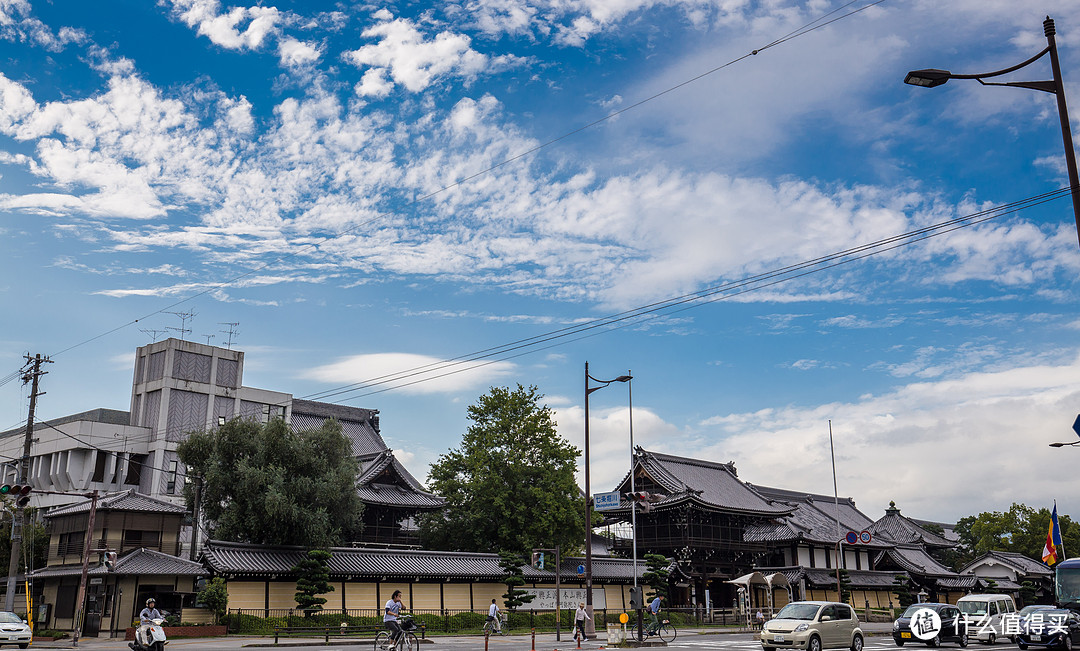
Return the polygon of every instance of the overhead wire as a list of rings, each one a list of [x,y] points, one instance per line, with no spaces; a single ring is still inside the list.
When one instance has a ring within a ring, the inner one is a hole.
[[[807,23],[782,37],[754,50],[656,93],[625,107],[612,111],[606,115],[545,141],[481,170],[461,178],[449,184],[405,202],[405,207],[413,206],[533,154],[575,135],[599,125],[757,54],[765,50],[805,35],[879,4],[886,0],[873,0],[862,7],[841,15],[826,22],[820,22],[825,18],[852,5],[856,0],[847,3]],[[217,290],[227,287],[283,261],[294,258],[307,250],[316,248],[322,241],[303,244],[292,251],[218,283],[211,283],[208,287],[146,314],[62,349],[49,356],[54,358],[154,316],[165,312]],[[350,234],[394,213],[384,211],[366,220],[334,233],[335,238]]]
[[[722,292],[729,292],[753,283],[758,283],[808,268],[822,265],[838,258],[853,256],[863,251],[877,249],[881,253],[898,247],[881,248],[901,240],[913,243],[927,238],[919,236],[929,233],[944,234],[958,227],[970,226],[1070,195],[1070,188],[1062,188],[972,213],[949,220],[821,256],[693,292],[665,299],[620,312],[467,354],[332,388],[306,395],[302,399],[322,400],[467,364],[473,365],[455,370],[455,374],[480,367],[473,363],[492,357],[599,328],[616,329],[611,327],[628,321],[628,325],[637,324],[636,319],[691,302],[704,303],[703,299]],[[446,373],[427,378],[446,377]],[[409,382],[399,386],[410,386],[416,382]],[[497,361],[508,359],[501,357]]]

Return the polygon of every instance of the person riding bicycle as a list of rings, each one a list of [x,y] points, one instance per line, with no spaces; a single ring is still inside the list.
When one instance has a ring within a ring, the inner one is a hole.
[[[657,595],[647,608],[647,611],[650,617],[649,631],[654,632],[660,627],[660,623],[658,615],[661,609],[662,595]]]
[[[487,618],[487,623],[492,627],[495,632],[501,632],[501,623],[499,619],[499,610],[496,603],[496,599],[492,599]]]
[[[401,590],[395,590],[390,600],[386,602],[384,609],[384,626],[390,633],[391,642],[396,644],[397,640],[401,637],[403,631],[398,621],[401,610],[404,606],[401,600]]]

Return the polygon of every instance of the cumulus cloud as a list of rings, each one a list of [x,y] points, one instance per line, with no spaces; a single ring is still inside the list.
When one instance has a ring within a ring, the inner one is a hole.
[[[260,48],[267,37],[278,29],[283,18],[282,14],[277,8],[260,6],[246,7],[232,7],[223,11],[219,0],[172,0],[172,10],[174,15],[190,27],[196,28],[198,34],[206,37],[215,44],[226,49],[241,50],[254,50]]]
[[[379,353],[349,356],[333,363],[317,367],[303,373],[302,377],[333,385],[360,384],[372,391],[396,386],[402,393],[413,394],[453,393],[473,389],[498,382],[512,374],[517,366],[509,362],[446,362],[438,358],[414,353]],[[359,393],[368,392],[360,389]]]
[[[343,53],[343,60],[365,70],[364,79],[356,88],[358,95],[385,95],[388,79],[414,93],[424,90],[438,79],[445,77],[458,77],[467,82],[488,69],[492,64],[488,57],[471,48],[471,39],[466,35],[443,31],[429,39],[420,30],[417,24],[405,17],[383,21],[365,30],[361,36],[378,42]],[[509,59],[503,58],[493,62],[500,65],[505,64]],[[387,19],[389,14],[384,10],[378,15]]]

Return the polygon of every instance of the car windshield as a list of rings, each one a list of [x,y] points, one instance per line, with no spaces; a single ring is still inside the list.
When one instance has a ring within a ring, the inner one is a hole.
[[[1046,605],[1032,605],[1023,607],[1017,614],[1021,616],[1026,616],[1032,612],[1040,610],[1047,610],[1053,607]]]
[[[23,619],[14,613],[10,612],[0,612],[0,623],[22,623]]]
[[[779,611],[775,619],[813,620],[820,608],[819,604],[796,604],[789,604]]]
[[[908,607],[903,614],[902,617],[911,618],[914,614],[914,613],[921,609],[926,608],[926,606],[922,604],[913,604]]]
[[[987,612],[987,607],[988,605],[986,601],[962,601],[957,604],[961,612],[970,615],[985,615]]]

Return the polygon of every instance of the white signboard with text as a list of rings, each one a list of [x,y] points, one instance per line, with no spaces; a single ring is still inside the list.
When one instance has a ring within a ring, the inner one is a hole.
[[[519,607],[519,610],[552,611],[556,609],[556,590],[552,588],[520,588],[536,596],[532,601]],[[569,609],[573,610],[577,608],[579,603],[586,601],[586,590],[582,588],[562,588],[560,605],[563,610]],[[606,609],[606,598],[605,589],[593,587],[593,609]]]

